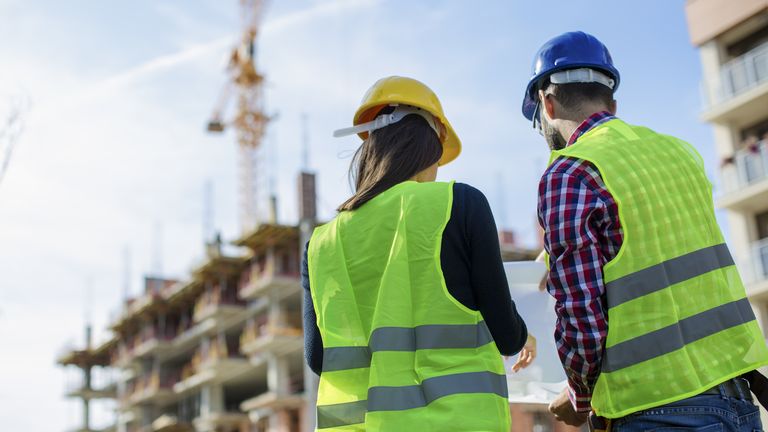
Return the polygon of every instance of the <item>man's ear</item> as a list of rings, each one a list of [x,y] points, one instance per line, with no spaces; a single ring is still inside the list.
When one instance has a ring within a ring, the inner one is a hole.
[[[609,106],[609,111],[612,115],[616,115],[617,111],[617,103],[615,99],[613,100],[612,100]]]
[[[544,90],[539,90],[539,99],[541,102],[541,109],[546,112],[547,117],[550,119],[556,119],[556,104],[554,98],[551,94],[545,94]]]

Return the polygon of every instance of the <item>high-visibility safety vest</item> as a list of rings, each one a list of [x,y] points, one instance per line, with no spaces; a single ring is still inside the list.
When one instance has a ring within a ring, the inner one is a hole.
[[[624,238],[620,251],[603,269],[608,313],[608,332],[600,373],[593,392],[592,406],[597,415],[613,418],[694,396],[722,382],[768,364],[768,351],[739,275],[715,219],[711,185],[705,174],[701,156],[687,142],[613,119],[586,132],[575,144],[553,153],[552,159],[562,156],[590,161],[598,169],[607,188],[617,203]]]
[[[464,306],[448,293],[440,264],[442,234],[451,213],[453,184],[436,182],[422,183],[408,181],[390,188],[356,210],[341,212],[333,221],[316,229],[309,244],[308,265],[311,291],[324,348],[317,403],[317,429],[321,431],[510,431],[510,418],[505,371],[501,356],[480,313]]]

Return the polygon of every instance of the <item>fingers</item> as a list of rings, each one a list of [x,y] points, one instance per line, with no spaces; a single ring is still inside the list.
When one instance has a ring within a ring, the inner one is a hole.
[[[532,363],[536,356],[535,350],[527,348],[523,348],[519,354],[517,362],[513,365],[512,370],[514,372],[518,372],[518,371],[527,367]]]
[[[525,349],[524,349],[519,353],[518,358],[516,362],[512,367],[512,371],[516,373],[517,372],[523,367],[523,358],[525,354]]]

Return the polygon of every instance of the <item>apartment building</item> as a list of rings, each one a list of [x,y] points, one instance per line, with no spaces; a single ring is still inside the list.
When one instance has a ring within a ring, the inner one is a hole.
[[[693,44],[699,48],[703,72],[702,91],[705,105],[700,117],[713,126],[717,153],[720,160],[720,184],[715,197],[717,207],[726,210],[729,230],[729,245],[746,286],[748,294],[764,331],[768,328],[768,0],[687,0],[686,8],[690,37]]]

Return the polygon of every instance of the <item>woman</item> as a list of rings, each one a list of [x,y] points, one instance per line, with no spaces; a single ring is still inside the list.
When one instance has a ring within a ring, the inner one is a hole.
[[[336,219],[316,229],[309,243],[303,269],[305,296],[305,340],[308,365],[321,376],[317,412],[317,430],[436,431],[509,431],[510,424],[505,373],[501,355],[513,355],[525,347],[514,369],[527,366],[534,358],[535,340],[528,337],[526,328],[510,297],[501,259],[495,224],[486,198],[469,185],[435,182],[438,168],[459,156],[461,145],[433,91],[417,80],[392,76],[376,82],[366,94],[354,118],[354,127],[335,132],[336,136],[358,133],[364,141],[354,156],[350,170],[356,186],[354,195],[341,205]]]

